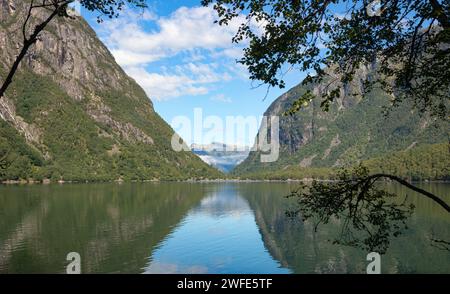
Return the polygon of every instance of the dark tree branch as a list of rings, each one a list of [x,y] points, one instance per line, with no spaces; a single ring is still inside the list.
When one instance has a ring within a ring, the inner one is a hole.
[[[26,30],[27,26],[32,14],[32,12],[34,5],[34,0],[31,0],[31,3],[29,7],[28,12],[26,16],[26,18],[22,27],[22,32],[23,36],[24,44],[28,41],[28,36],[27,38]],[[1,94],[0,96],[1,98]]]
[[[9,72],[0,88],[0,98],[3,97],[6,91],[12,82],[20,64],[26,55],[31,46],[36,43],[40,34],[53,19],[58,16],[68,17],[66,10],[69,4],[76,0],[44,0],[36,5],[36,0],[31,0],[27,10],[24,22],[22,26],[23,42],[22,47],[19,53],[11,67]],[[81,5],[90,11],[97,11],[100,15],[112,18],[118,16],[120,11],[124,8],[127,3],[133,6],[143,9],[147,6],[145,0],[80,0]],[[50,13],[42,22],[35,26],[33,31],[30,36],[27,36],[27,28],[32,18],[33,10],[43,8]],[[102,17],[98,16],[97,20],[101,23]]]
[[[450,27],[450,23],[449,18],[444,10],[444,9],[440,3],[436,0],[429,0],[431,5],[433,9],[433,15],[439,22],[444,29],[449,29]]]
[[[17,71],[20,64],[26,55],[30,47],[35,44],[37,40],[39,35],[52,20],[66,9],[67,5],[74,0],[58,1],[53,1],[52,4],[54,9],[50,15],[41,23],[35,26],[34,30],[31,35],[27,38],[26,32],[26,28],[29,21],[31,17],[33,9],[44,6],[45,2],[41,5],[34,6],[34,0],[32,0],[25,21],[22,28],[23,38],[23,44],[21,50],[15,60],[7,76],[0,89],[0,99],[4,95],[6,91],[12,82],[14,76]]]
[[[423,195],[437,203],[442,207],[448,212],[450,213],[450,207],[447,203],[437,196],[427,191],[417,187],[411,184],[405,180],[397,176],[388,174],[375,174],[370,176],[365,180],[369,181],[373,179],[377,180],[381,178],[387,178],[395,181],[410,189]]]
[[[391,105],[398,106],[405,99],[412,100],[412,108],[417,107],[422,115],[427,112],[444,120],[448,119],[448,93],[449,81],[442,70],[440,76],[435,73],[433,67],[420,67],[421,63],[428,62],[430,58],[443,68],[450,68],[448,56],[445,51],[450,41],[449,26],[449,6],[445,1],[433,0],[401,0],[383,1],[378,15],[369,15],[366,5],[373,1],[348,0],[350,1],[308,0],[287,1],[283,0],[202,0],[202,5],[214,4],[214,8],[218,13],[220,25],[229,25],[233,19],[245,16],[246,20],[241,24],[233,42],[246,42],[243,58],[238,61],[249,69],[251,79],[260,81],[271,86],[285,87],[284,77],[279,75],[285,65],[292,65],[307,73],[314,72],[314,77],[308,74],[301,84],[319,84],[331,76],[340,77],[335,90],[319,92],[317,96],[322,99],[322,109],[328,111],[330,103],[340,96],[339,90],[348,85],[355,77],[359,68],[377,63],[370,77],[365,77],[363,96],[378,86],[388,94],[396,93]],[[345,17],[339,17],[334,14],[333,4],[346,3],[344,11]],[[266,23],[261,33],[255,30],[254,22]],[[301,101],[296,101],[290,112],[294,113],[300,109]],[[435,80],[440,87],[432,86]],[[305,100],[305,96],[298,99]]]
[[[384,253],[389,246],[390,238],[400,235],[403,229],[407,228],[407,219],[412,213],[414,208],[413,204],[407,205],[406,199],[400,203],[392,199],[399,196],[376,186],[376,182],[383,178],[392,180],[434,201],[450,213],[450,206],[436,195],[415,186],[401,178],[390,174],[379,173],[370,175],[368,169],[363,166],[358,166],[351,171],[343,170],[338,174],[338,180],[330,182],[324,182],[314,181],[310,184],[301,184],[299,188],[291,192],[290,197],[297,197],[298,209],[288,214],[292,217],[300,214],[303,220],[312,218],[314,222],[314,229],[318,228],[319,224],[326,224],[335,219],[342,220],[340,234],[334,243],[352,246]]]
[[[441,250],[443,250],[450,251],[450,242],[445,240],[437,239],[432,238],[431,241],[431,246],[435,247]]]

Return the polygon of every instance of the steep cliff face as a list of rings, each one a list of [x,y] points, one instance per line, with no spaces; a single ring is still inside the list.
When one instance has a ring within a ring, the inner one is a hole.
[[[320,99],[313,100],[295,115],[291,116],[282,116],[295,101],[309,89],[316,95],[324,92],[326,83],[306,86],[298,85],[274,101],[264,115],[270,116],[275,115],[280,117],[280,155],[278,161],[271,163],[260,163],[260,152],[251,152],[248,158],[234,170],[235,174],[240,175],[255,173],[262,171],[279,171],[291,169],[312,168],[323,168],[350,166],[366,160],[395,152],[409,150],[425,144],[448,142],[449,128],[448,124],[437,121],[425,115],[421,115],[412,109],[410,102],[406,101],[398,107],[390,108],[391,97],[377,88],[363,98],[361,94],[364,86],[363,80],[371,75],[373,71],[374,64],[371,68],[363,68],[359,70],[353,82],[342,89],[340,95],[332,105],[329,112],[324,112],[320,107]],[[390,109],[387,115],[383,115],[383,110]]]
[[[100,42],[95,33],[80,16],[69,18],[58,18],[49,25],[27,55],[5,96],[0,99],[0,152],[8,155],[8,168],[0,175],[2,179],[34,177],[39,179],[49,177],[68,180],[135,179],[211,177],[219,174],[190,152],[178,153],[173,151],[170,144],[173,131],[155,112],[151,102],[142,89],[117,64],[107,48]],[[21,30],[27,1],[0,0],[0,77],[4,77],[19,51],[22,37]],[[33,17],[40,20],[44,15],[38,14]]]

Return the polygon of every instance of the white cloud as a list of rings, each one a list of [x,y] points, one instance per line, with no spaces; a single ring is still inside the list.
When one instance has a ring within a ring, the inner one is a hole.
[[[158,60],[165,56],[162,55],[141,53],[137,52],[129,51],[121,49],[112,49],[111,52],[115,58],[117,63],[124,67],[130,66],[134,66],[143,64],[147,64]]]
[[[243,52],[242,48],[238,48],[234,47],[235,48],[228,48],[223,50],[222,53],[224,56],[232,58],[236,60],[238,60],[242,58],[243,56]]]
[[[186,95],[189,96],[206,95],[210,90],[210,86],[218,82],[231,79],[227,73],[219,73],[213,70],[213,67],[207,64],[196,64],[190,63],[183,66],[177,66],[174,72],[153,73],[149,72],[143,67],[125,67],[127,74],[134,78],[137,82],[146,92],[151,99],[159,100],[159,101]]]
[[[101,36],[119,64],[123,67],[126,72],[138,82],[152,99],[163,100],[181,96],[205,95],[213,88],[215,83],[232,80],[232,76],[238,78],[249,77],[242,73],[242,67],[235,62],[242,57],[242,47],[231,42],[240,24],[246,19],[243,15],[235,19],[227,26],[220,26],[214,22],[217,18],[217,14],[212,7],[180,7],[169,16],[159,17],[151,12],[138,13],[128,10],[117,19],[106,21],[101,30]],[[163,66],[155,67],[154,63],[164,59],[176,62],[170,62],[166,64],[179,64],[168,68]]]
[[[145,69],[136,67],[137,68],[127,68],[127,72],[130,76],[134,77],[139,84],[144,88],[150,98],[158,100],[163,100],[169,98],[177,97],[183,94],[195,95],[206,94],[208,91],[204,86],[196,86],[193,80],[186,76],[180,75],[176,75],[152,73],[147,72]]]
[[[139,15],[142,19],[143,20],[149,21],[153,21],[158,19],[158,16],[154,12],[147,9],[143,11],[144,12],[139,14]]]
[[[216,12],[210,7],[192,7],[194,8],[181,7],[167,17],[163,17],[156,19],[153,17],[140,17],[135,13],[129,12],[117,19],[108,22],[107,29],[106,41],[112,50],[118,52],[128,52],[134,55],[138,54],[143,55],[157,56],[159,59],[172,56],[182,51],[190,51],[196,49],[204,49],[211,50],[232,48],[231,39],[237,31],[239,25],[244,19],[243,17],[235,19],[229,26],[220,26],[213,23],[217,19]],[[146,31],[140,23],[143,20],[154,20],[158,29],[154,31]]]

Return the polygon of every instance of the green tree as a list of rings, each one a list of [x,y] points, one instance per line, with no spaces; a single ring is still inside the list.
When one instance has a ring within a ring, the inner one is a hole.
[[[246,21],[242,23],[232,41],[246,44],[243,57],[239,62],[247,67],[250,73],[250,78],[272,86],[284,87],[283,70],[287,67],[308,73],[303,85],[320,83],[325,86],[319,95],[322,99],[321,106],[326,112],[332,102],[357,75],[357,71],[365,67],[376,70],[374,74],[363,77],[363,95],[378,87],[393,96],[393,106],[398,105],[405,99],[413,99],[413,104],[422,113],[428,112],[432,115],[444,120],[448,119],[448,107],[450,88],[450,1],[441,0],[395,0],[389,1],[354,0],[202,0],[203,5],[212,5],[219,15],[218,24],[226,25],[245,14]],[[414,186],[398,176],[386,173],[370,174],[367,168],[359,167],[351,171],[342,171],[334,183],[314,181],[311,186],[302,186],[291,194],[299,199],[299,211],[303,218],[316,218],[317,224],[329,222],[331,218],[343,219],[342,237],[336,242],[385,252],[389,243],[389,237],[399,235],[412,208],[387,202],[389,198],[395,196],[376,187],[380,179],[387,179],[401,184],[436,202],[450,213],[449,205],[437,196]],[[311,91],[307,91],[294,102],[288,113],[293,114],[315,97]],[[356,238],[354,233],[363,237]]]
[[[376,75],[366,77],[364,91],[370,91],[376,84],[395,97],[392,104],[397,105],[405,98],[413,99],[415,106],[422,111],[427,111],[447,120],[450,83],[450,1],[441,0],[398,0],[390,1],[354,0],[202,0],[203,5],[214,4],[214,9],[218,12],[220,25],[227,25],[234,19],[246,14],[246,21],[241,25],[232,42],[247,42],[248,46],[244,49],[244,57],[239,61],[248,68],[251,78],[273,86],[284,87],[283,72],[284,67],[297,68],[308,73],[305,83],[326,81],[326,88],[321,92],[323,109],[328,109],[329,105],[339,94],[342,87],[353,79],[357,70],[362,67],[377,64]],[[304,101],[310,99],[310,93],[306,93],[293,107],[294,112],[300,108]]]
[[[46,28],[49,23],[57,17],[70,17],[68,10],[70,6],[76,0],[28,0],[28,8],[23,17],[22,32],[23,40],[20,51],[12,65],[7,75],[0,88],[0,97],[2,97],[12,82],[21,62],[26,55],[30,47],[34,45],[38,39],[42,31]],[[89,11],[95,11],[99,13],[98,20],[100,23],[104,17],[111,18],[117,17],[122,9],[128,4],[137,7],[142,8],[146,7],[145,0],[79,0],[80,4]],[[43,18],[35,17],[40,13],[44,14]]]
[[[363,166],[359,166],[350,171],[345,170],[338,173],[338,181],[328,182],[314,181],[308,185],[303,184],[291,193],[290,197],[296,197],[299,209],[287,212],[289,216],[296,216],[300,213],[303,220],[310,219],[314,221],[316,230],[319,225],[328,223],[333,220],[339,220],[342,225],[339,236],[334,243],[358,247],[370,251],[375,251],[383,254],[388,249],[391,237],[395,237],[401,234],[403,229],[407,228],[406,219],[413,213],[414,205],[407,205],[405,201],[400,202],[395,200],[396,195],[378,187],[375,183],[380,179],[386,178],[399,183],[439,204],[443,209],[450,213],[450,206],[439,197],[412,185],[401,178],[388,174],[370,174],[368,169]]]
[[[0,139],[0,177],[1,179],[4,175],[4,171],[5,172],[8,166],[8,157],[10,153],[10,150],[8,145],[5,139],[1,138]]]

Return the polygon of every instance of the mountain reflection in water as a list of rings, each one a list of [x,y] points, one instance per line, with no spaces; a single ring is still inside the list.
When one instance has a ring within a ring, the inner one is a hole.
[[[355,248],[334,245],[330,242],[338,231],[339,223],[332,223],[322,227],[315,234],[311,224],[286,218],[285,213],[294,203],[284,197],[296,185],[285,183],[138,183],[112,184],[82,184],[18,186],[0,186],[0,273],[65,273],[66,254],[73,251],[81,254],[82,273],[364,273],[367,265],[366,257],[367,253]],[[391,185],[387,188],[401,196],[410,193],[408,200],[417,207],[409,222],[409,229],[391,242],[391,246],[382,259],[382,273],[450,273],[449,252],[432,246],[430,238],[450,240],[450,219],[447,213],[433,203],[398,186]],[[450,184],[427,184],[422,187],[450,200]]]

